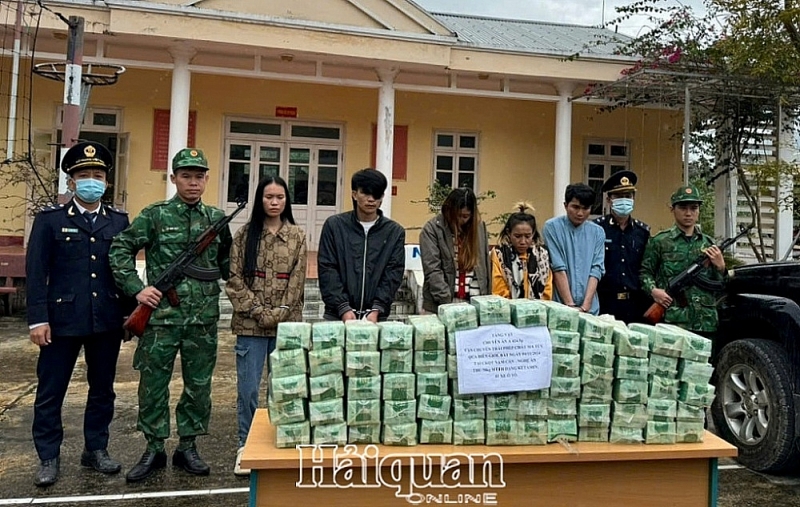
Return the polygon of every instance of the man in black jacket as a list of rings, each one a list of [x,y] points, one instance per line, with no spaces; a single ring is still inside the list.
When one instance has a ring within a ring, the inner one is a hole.
[[[322,229],[318,254],[318,271],[320,291],[325,305],[324,318],[328,320],[343,320],[365,319],[374,322],[385,320],[389,316],[395,295],[401,284],[405,267],[405,231],[402,226],[383,215],[379,208],[387,186],[387,178],[375,169],[364,169],[353,174],[351,185],[354,210],[335,215],[327,219]]]

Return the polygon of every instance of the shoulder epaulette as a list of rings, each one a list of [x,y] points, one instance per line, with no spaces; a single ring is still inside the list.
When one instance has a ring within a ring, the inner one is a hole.
[[[607,221],[607,217],[608,216],[604,215],[593,220],[593,222],[599,225]]]
[[[647,224],[641,221],[634,219],[634,224],[641,227],[647,231],[650,231],[650,226]]]
[[[112,212],[123,215],[128,215],[128,211],[123,209],[116,208],[109,205],[106,205],[106,207],[107,211]]]
[[[51,205],[42,207],[39,211],[41,213],[47,213],[59,210],[61,210],[64,208],[64,204],[54,204],[56,205]]]

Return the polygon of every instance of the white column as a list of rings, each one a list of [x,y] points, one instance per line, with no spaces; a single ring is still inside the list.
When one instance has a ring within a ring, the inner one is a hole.
[[[382,203],[381,209],[386,217],[391,217],[393,157],[394,124],[395,110],[395,97],[394,80],[397,74],[397,68],[377,69],[378,76],[382,84],[379,90],[379,99],[377,120],[376,153],[376,169],[385,175],[388,182],[388,186]]]
[[[558,83],[556,87],[559,97],[556,107],[555,138],[555,152],[553,198],[553,216],[565,215],[563,204],[564,191],[570,182],[571,164],[571,151],[572,145],[571,141],[572,127],[572,104],[570,100],[575,86],[569,83]]]
[[[191,92],[191,74],[189,70],[190,61],[196,53],[194,49],[188,46],[181,45],[173,47],[169,51],[173,59],[173,65],[171,96],[169,141],[166,188],[166,198],[169,199],[175,195],[176,189],[174,184],[170,180],[172,158],[182,149],[187,147],[190,96]]]
[[[780,260],[787,254],[792,246],[793,236],[793,211],[792,200],[794,181],[791,174],[782,174],[778,183],[777,194],[777,205],[775,227],[774,260]],[[778,140],[778,150],[777,157],[779,161],[793,165],[800,155],[800,149],[798,149],[798,133],[797,128],[793,127],[789,130],[783,129],[787,125],[795,125],[779,106],[779,118],[776,133]]]

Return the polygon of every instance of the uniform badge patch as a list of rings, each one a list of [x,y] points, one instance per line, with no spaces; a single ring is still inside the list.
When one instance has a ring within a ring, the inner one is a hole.
[[[80,231],[76,228],[74,228],[62,227],[61,230],[62,233],[77,233]]]

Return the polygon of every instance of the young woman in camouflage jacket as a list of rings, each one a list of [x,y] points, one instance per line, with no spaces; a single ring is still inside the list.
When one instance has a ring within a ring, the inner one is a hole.
[[[238,336],[235,347],[237,371],[237,401],[239,449],[234,472],[238,475],[245,475],[250,472],[241,468],[240,463],[242,451],[255,411],[258,407],[258,392],[266,359],[275,348],[275,339],[278,322],[302,321],[306,272],[306,233],[294,223],[287,183],[278,176],[263,178],[257,186],[251,220],[236,233],[231,250],[231,268],[226,290],[234,310],[231,321],[232,331]]]

